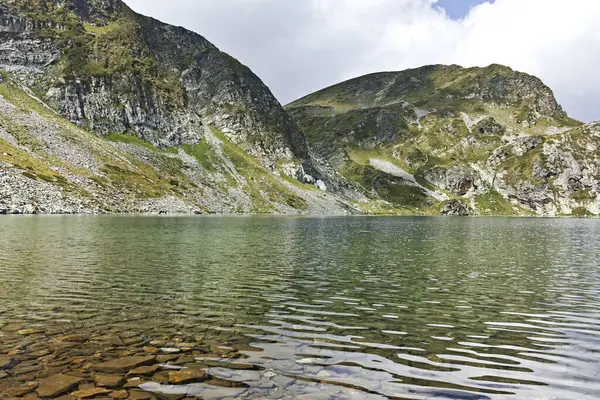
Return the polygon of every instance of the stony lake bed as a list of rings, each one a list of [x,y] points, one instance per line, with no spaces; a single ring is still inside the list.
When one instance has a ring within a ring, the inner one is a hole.
[[[340,217],[333,218],[255,217],[6,216],[0,222],[0,397],[32,400],[58,398],[62,400],[97,399],[138,400],[196,398],[403,399],[596,399],[600,392],[600,221],[583,219]]]

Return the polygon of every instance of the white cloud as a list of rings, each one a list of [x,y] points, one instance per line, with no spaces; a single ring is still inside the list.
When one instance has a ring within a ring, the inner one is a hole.
[[[494,4],[485,3],[476,7],[461,21],[452,20],[430,0],[170,0],[166,6],[164,0],[125,0],[137,11],[196,31],[252,68],[271,88],[277,97],[284,103],[321,88],[358,75],[385,70],[396,70],[436,63],[454,63],[466,66],[482,66],[499,63],[539,76],[554,90],[559,101],[572,116],[586,121],[600,119],[600,80],[595,76],[600,57],[600,0],[496,0]]]

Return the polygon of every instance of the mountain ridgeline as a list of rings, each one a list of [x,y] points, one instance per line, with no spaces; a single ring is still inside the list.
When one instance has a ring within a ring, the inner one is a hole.
[[[481,68],[436,65],[398,72],[377,73],[350,80],[309,95],[290,104],[286,108],[303,130],[317,158],[327,165],[333,173],[368,195],[369,200],[360,206],[367,212],[395,212],[410,209],[430,214],[463,215],[572,215],[599,214],[600,144],[600,124],[585,125],[569,118],[556,101],[551,90],[535,77],[498,65]]]
[[[600,213],[598,197],[600,124],[584,125],[569,118],[556,101],[550,89],[537,78],[498,65],[467,69],[456,66],[428,66],[406,71],[371,74],[329,87],[282,107],[264,83],[252,71],[196,33],[137,14],[120,0],[3,0],[0,11],[0,213],[84,213],[93,212],[383,214],[504,215],[588,215]]]

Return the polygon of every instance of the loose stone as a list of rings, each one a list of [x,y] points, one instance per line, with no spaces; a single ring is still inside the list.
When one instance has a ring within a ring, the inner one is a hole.
[[[110,393],[110,390],[109,390],[102,388],[90,388],[92,389],[81,390],[71,393],[71,396],[78,398],[85,399],[92,398],[101,395]]]
[[[160,369],[160,365],[153,365],[149,366],[144,366],[136,368],[130,371],[127,375],[140,375],[144,376],[153,374]]]
[[[66,335],[62,336],[59,336],[54,338],[55,340],[63,342],[69,342],[82,343],[87,341],[88,337],[84,335]]]
[[[132,356],[114,360],[109,361],[99,364],[95,365],[93,368],[97,371],[109,373],[116,373],[125,372],[137,367],[153,363],[155,361],[155,357],[151,356]]]
[[[25,329],[17,331],[19,334],[25,336],[42,333],[44,333],[44,331],[43,330],[35,329]]]
[[[176,353],[180,353],[182,350],[178,348],[173,348],[163,347],[159,350],[165,353],[173,354]]]
[[[98,374],[95,378],[96,385],[100,387],[116,388],[122,385],[124,381],[124,377],[118,375],[114,375]]]
[[[129,398],[129,400],[150,400],[154,398],[154,396],[150,393],[142,391],[140,391],[134,390],[136,391],[131,391]]]
[[[13,397],[22,397],[32,392],[38,387],[38,383],[36,382],[31,382],[25,386],[14,388],[7,389],[4,393],[5,395]]]
[[[123,400],[128,398],[129,397],[129,393],[125,390],[121,390],[117,391],[114,391],[110,393],[109,392],[109,397],[110,397],[116,400]]]
[[[37,394],[41,397],[56,397],[69,391],[79,384],[83,379],[81,378],[71,376],[62,374],[56,374],[40,381],[37,390]]]
[[[193,368],[188,368],[188,369],[177,371],[171,371],[168,373],[169,377],[169,383],[174,384],[180,384],[192,382],[205,380],[208,378],[207,374],[203,369]]]
[[[175,354],[176,355],[161,355],[157,356],[157,361],[162,362],[164,362],[162,363],[175,360],[180,357],[179,356]]]
[[[160,351],[158,348],[149,346],[145,346],[144,348],[143,346],[143,351],[147,353],[154,354],[159,353]]]

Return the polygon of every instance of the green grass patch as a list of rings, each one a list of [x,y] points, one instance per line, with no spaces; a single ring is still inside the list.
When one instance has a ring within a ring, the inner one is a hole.
[[[23,171],[23,175],[31,179],[38,179],[56,184],[66,189],[72,190],[73,188],[67,179],[55,171],[49,168],[49,165],[42,160],[32,156],[26,152],[18,149],[2,139],[0,139],[0,161],[10,164],[22,170]]]
[[[217,157],[214,151],[208,142],[204,138],[200,143],[196,144],[186,145],[182,145],[181,148],[189,155],[194,157],[198,162],[201,165],[208,171],[216,171],[216,165],[218,161]]]
[[[307,190],[311,191],[320,192],[321,190],[316,186],[315,185],[302,183],[295,178],[291,177],[284,173],[280,173],[279,176],[280,178],[297,187],[303,190]]]
[[[579,218],[586,217],[594,217],[595,215],[588,211],[586,208],[582,207],[579,207],[572,210],[571,216],[576,217],[581,217]]]
[[[26,113],[35,112],[42,116],[47,117],[55,121],[58,120],[64,120],[52,110],[26,93],[16,84],[9,78],[7,76],[0,85],[0,94],[8,101],[18,108],[21,112]]]
[[[495,190],[491,189],[490,191],[484,194],[475,197],[475,204],[477,209],[481,215],[516,215],[517,213],[511,204]]]
[[[292,192],[281,183],[274,178],[270,173],[261,166],[257,160],[246,153],[236,145],[231,142],[220,132],[216,128],[211,128],[213,132],[222,142],[222,149],[226,156],[231,160],[239,174],[243,176],[247,182],[244,190],[250,197],[253,203],[253,212],[258,213],[265,213],[277,211],[271,202],[286,204],[294,209],[303,210],[308,210],[308,204],[301,198]]]
[[[572,198],[577,201],[582,202],[595,200],[597,196],[595,192],[591,190],[587,189],[582,189],[573,193]]]
[[[373,189],[378,196],[387,201],[392,203],[392,207],[407,208],[422,208],[431,206],[432,201],[421,188],[404,184],[402,179],[380,171],[368,165],[364,165],[357,163],[352,160],[348,160],[341,172],[347,179],[361,186],[366,193],[370,193]]]
[[[115,133],[111,133],[105,137],[108,141],[137,145],[143,147],[152,151],[157,151],[159,150],[150,143],[139,138],[135,136],[125,134]]]

